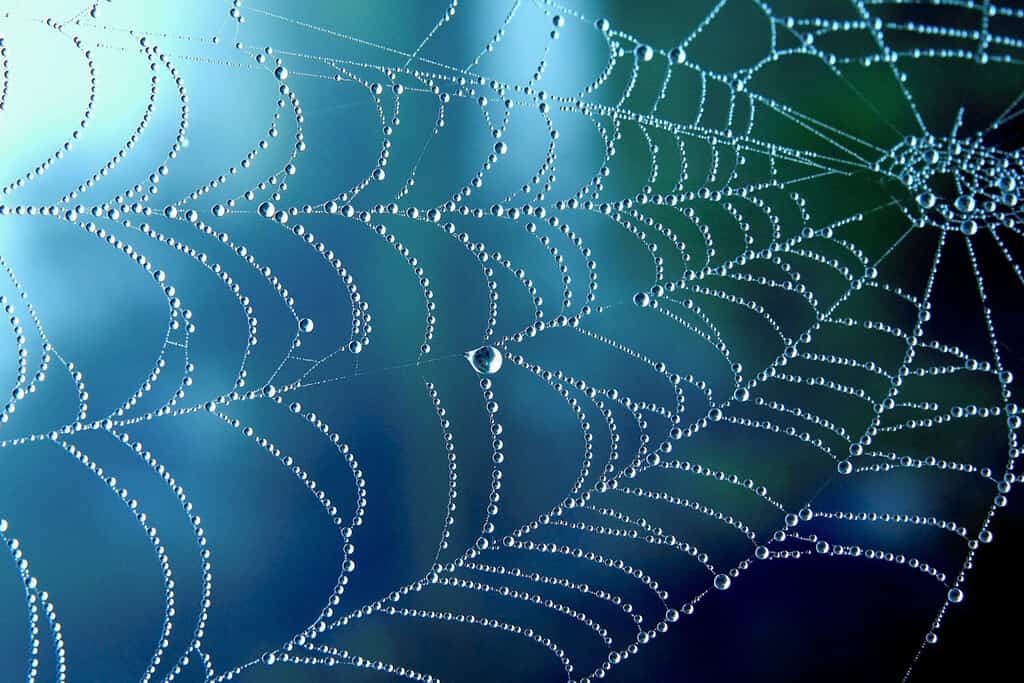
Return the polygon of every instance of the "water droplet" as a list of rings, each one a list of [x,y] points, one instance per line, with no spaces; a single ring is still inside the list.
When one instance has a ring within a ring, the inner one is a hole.
[[[954,202],[954,207],[959,211],[963,213],[968,213],[974,210],[976,205],[974,197],[970,195],[960,195]]]
[[[490,345],[477,348],[465,354],[466,359],[476,372],[480,374],[496,374],[500,369],[503,362],[503,357],[501,351]]]

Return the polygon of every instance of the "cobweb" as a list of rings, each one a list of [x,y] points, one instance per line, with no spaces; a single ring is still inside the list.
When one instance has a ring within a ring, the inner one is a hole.
[[[648,10],[646,22],[609,5],[532,0],[420,3],[158,2],[72,8],[29,2],[0,13],[1,285],[10,391],[0,419],[4,466],[0,527],[25,605],[3,602],[26,644],[5,646],[5,666],[22,657],[26,680],[277,680],[289,670],[367,669],[415,680],[517,680],[531,669],[543,680],[613,678],[653,642],[719,611],[750,611],[758,574],[824,576],[837,565],[882,587],[881,612],[909,609],[914,616],[873,627],[902,648],[898,675],[908,676],[970,592],[970,576],[1016,478],[1021,418],[1012,394],[1020,311],[1024,9],[985,0],[807,2],[724,0]]]

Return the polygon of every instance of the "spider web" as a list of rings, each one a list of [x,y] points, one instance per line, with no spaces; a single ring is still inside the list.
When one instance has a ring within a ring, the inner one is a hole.
[[[1015,481],[1021,419],[1013,396],[1024,161],[1020,153],[1024,9],[970,0],[809,3],[732,0],[695,4],[638,29],[598,8],[541,1],[382,4],[374,9],[240,2],[190,6],[16,7],[2,14],[3,297],[13,378],[0,429],[5,471],[1,532],[14,562],[28,633],[26,680],[279,680],[283,670],[367,669],[415,680],[521,678],[520,665],[575,682],[604,678],[671,630],[742,604],[725,600],[771,568],[816,574],[836,565],[906,583],[912,631],[897,634],[906,679],[968,593],[970,576]],[[481,347],[502,361],[499,369],[466,363],[465,353]],[[53,72],[18,81],[50,53]],[[53,93],[45,84],[64,71],[73,77]],[[88,654],[125,650],[117,664]],[[467,641],[454,663],[440,650]]]

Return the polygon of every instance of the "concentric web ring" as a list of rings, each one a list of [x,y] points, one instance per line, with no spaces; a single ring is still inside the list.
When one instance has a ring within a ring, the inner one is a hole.
[[[666,680],[677,665],[657,643],[756,622],[813,638],[824,609],[843,642],[879,657],[854,669],[885,680],[911,677],[971,593],[971,579],[1019,476],[1021,412],[1014,398],[1020,331],[1024,8],[975,0],[818,2],[721,0],[653,10],[543,0],[356,3],[103,2],[75,8],[54,0],[0,12],[0,298],[10,329],[3,342],[10,391],[0,418],[0,532],[12,557],[3,586],[3,679],[131,681],[334,680],[335,672],[424,680]],[[799,664],[778,665],[771,678],[816,677],[808,651],[785,648]],[[784,614],[757,600],[789,577],[800,579]],[[867,604],[887,622],[864,630],[850,615]],[[710,680],[734,664],[698,661]]]

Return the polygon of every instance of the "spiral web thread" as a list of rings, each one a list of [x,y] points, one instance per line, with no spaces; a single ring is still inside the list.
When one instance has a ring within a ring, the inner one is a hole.
[[[989,142],[1024,113],[1020,95],[984,128],[967,131],[962,108],[950,130],[932,131],[916,103],[913,70],[918,63],[968,63],[1010,69],[1022,64],[1024,9],[973,0],[853,2],[834,8],[835,19],[789,15],[765,0],[720,0],[675,46],[657,48],[585,12],[543,0],[516,0],[475,58],[463,67],[425,57],[468,3],[453,0],[411,52],[237,1],[222,8],[235,24],[235,42],[206,57],[207,38],[105,24],[105,2],[64,20],[7,13],[1,109],[17,76],[7,65],[21,22],[40,22],[72,42],[90,68],[90,92],[80,128],[31,169],[4,181],[2,216],[45,216],[87,233],[146,274],[167,300],[167,332],[149,376],[108,416],[90,412],[89,380],[51,337],[11,262],[0,256],[8,283],[2,301],[17,348],[17,377],[2,416],[5,430],[17,423],[16,409],[56,374],[68,374],[78,393],[77,415],[47,431],[0,440],[7,452],[40,440],[56,444],[108,487],[146,533],[164,578],[165,617],[142,681],[173,680],[191,666],[201,667],[205,681],[230,680],[251,667],[285,664],[367,667],[422,681],[434,676],[334,646],[328,637],[369,616],[467,623],[533,641],[559,660],[569,681],[601,678],[718,591],[726,591],[761,564],[819,556],[898,564],[941,586],[943,597],[905,676],[965,593],[961,588],[1016,477],[1020,419],[999,330],[1013,318],[997,319],[988,268],[999,268],[1022,285],[1019,199],[1024,177],[1022,155]],[[393,304],[362,297],[359,263],[347,262],[344,246],[306,224],[312,216],[371,231],[392,248],[417,278],[423,303],[402,302],[404,316],[426,315],[414,360],[375,369],[414,372],[460,359],[464,349],[434,349],[441,311],[425,267],[389,226],[398,217],[447,236],[448,247],[477,261],[487,293],[487,322],[478,342],[502,354],[504,369],[478,382],[493,442],[491,490],[477,540],[467,548],[450,546],[459,486],[455,434],[439,384],[425,378],[448,460],[448,505],[433,565],[416,581],[360,606],[345,601],[364,517],[372,514],[372,481],[365,481],[354,449],[301,397],[308,388],[340,385],[361,372],[357,361],[374,342],[374,312]],[[217,557],[187,490],[161,462],[160,447],[132,436],[137,425],[203,413],[277,457],[308,490],[338,530],[337,583],[309,627],[249,662],[220,662],[202,638],[216,597],[212,579]],[[688,440],[722,427],[780,435],[831,463],[817,491],[860,477],[934,468],[984,483],[989,501],[979,522],[861,509],[817,509],[812,499],[777,498],[767,484],[687,457]],[[516,372],[533,376],[558,395],[576,424],[566,434],[582,440],[578,477],[553,508],[500,533],[505,434],[529,426],[501,421],[502,378]],[[159,188],[189,144],[189,91],[178,61],[265,72],[267,93],[279,99],[269,132],[239,159],[170,204]],[[363,88],[376,108],[379,159],[358,183],[312,204],[289,203],[289,184],[302,184],[302,156],[318,142],[305,136],[302,86],[316,80]],[[19,193],[72,157],[98,97],[93,51],[117,50],[146,61],[154,73],[147,107],[133,134],[110,159],[52,204],[20,204]],[[201,369],[190,360],[190,339],[199,324],[175,288],[171,269],[146,255],[152,241],[170,247],[227,287],[247,321],[248,337],[233,388],[197,401],[189,390]],[[201,566],[201,603],[194,623],[177,624],[173,560],[139,501],[75,441],[81,432],[104,432],[163,480],[189,520]],[[335,272],[339,291],[351,302],[351,331],[329,355],[305,357],[301,342],[320,330],[276,273],[274,258],[219,227],[233,213],[284,231]],[[451,199],[428,206],[414,202],[417,174],[454,101],[474,104],[494,139],[471,178],[453,178]],[[581,337],[644,368],[671,390],[671,404],[637,397],[532,359],[526,343],[557,331]],[[758,89],[760,74],[788,60],[810,61],[876,115],[877,139],[846,130]],[[246,402],[263,402],[304,417],[305,429],[332,443],[356,490],[329,494],[284,450],[231,412]],[[491,615],[410,607],[411,595],[427,590],[476,591],[561,612],[597,636],[592,651],[576,653],[560,646],[558,632],[543,633]],[[13,526],[4,519],[0,531],[23,582],[32,652],[25,680],[45,680],[38,655],[50,638],[58,680],[74,679],[58,614],[60,596],[45,591]],[[629,300],[603,300],[598,285],[605,264],[574,224],[595,215],[647,251],[654,278]],[[954,251],[967,256],[984,345],[971,351],[932,335],[929,325],[945,258]],[[695,369],[675,367],[617,337],[617,327],[599,321],[625,307],[652,326],[711,349],[730,376],[724,385]],[[901,550],[845,544],[833,532],[852,524],[898,524],[938,528],[957,539],[961,564],[946,571]],[[921,457],[885,445],[888,436],[977,422],[1003,436],[1000,465],[982,466],[950,454]],[[771,39],[762,59],[735,71],[702,66],[692,47],[739,7],[760,17]],[[234,272],[247,270],[268,282],[293,317],[296,330],[272,374],[253,377],[247,366],[262,333],[257,312]],[[144,140],[144,133],[157,113],[158,84],[172,84],[180,103],[176,138],[147,177],[114,193],[106,179]],[[620,505],[625,500],[695,511],[746,541],[745,557],[722,565],[713,547],[699,547]],[[560,65],[547,56],[564,34],[581,30],[599,37],[607,48],[607,66],[579,93],[546,92],[543,78]],[[594,550],[601,538],[625,539],[671,551],[699,565],[706,585],[694,594],[672,595],[626,555]],[[516,116],[540,118],[548,137],[545,159],[521,185],[482,205],[477,199],[518,140],[508,129]],[[247,22],[276,22],[376,54],[379,64],[245,44]],[[661,612],[634,612],[635,596],[582,580],[520,569],[510,551],[564,555],[573,566],[603,565],[627,576],[630,588],[658,601]],[[732,487],[770,508],[771,529],[660,487],[670,470]],[[867,176],[889,185],[879,201],[821,223],[801,190],[819,181]],[[595,130],[603,144],[603,162],[580,187],[559,184],[560,133],[555,119]],[[488,61],[517,29],[546,46],[529,82],[506,83],[488,76]],[[648,177],[640,192],[616,197],[607,190],[627,127],[647,141]],[[756,317],[771,353],[766,365],[743,362],[718,318],[728,307]],[[967,372],[997,399],[948,403],[906,397],[915,382],[942,382]],[[547,263],[519,263],[474,237],[474,225],[490,221],[541,247]],[[421,149],[393,145],[403,103],[414,99],[434,102],[437,120]],[[818,337],[856,333],[882,336],[899,347],[896,363],[829,350]],[[634,629],[622,639],[578,605],[550,598],[553,586],[612,605]],[[891,121],[862,89],[864,72],[878,75],[897,92],[905,116]],[[683,75],[697,79],[692,120],[663,119],[664,104]],[[843,423],[819,412],[818,390],[843,396],[867,409],[867,421]],[[924,277],[909,283],[886,277],[891,258],[915,238]],[[221,264],[166,225],[214,238],[235,252],[234,262]],[[502,302],[523,292],[534,314],[503,332]],[[910,312],[896,321],[873,319],[863,297],[896,302]],[[532,272],[555,268],[562,301],[545,302]],[[974,27],[929,22],[923,10],[935,6],[960,12]],[[772,140],[762,120],[791,127],[807,146]],[[282,149],[285,160],[260,182],[245,172]],[[635,102],[637,83],[655,73],[660,82],[654,102]],[[877,215],[900,227],[879,244],[872,221]],[[631,422],[640,432],[635,448],[624,447],[620,425]],[[390,202],[363,199],[384,182],[393,188]],[[954,189],[945,196],[930,181],[936,174],[950,175]],[[192,633],[185,647],[170,647],[172,629]],[[398,157],[412,162],[397,186],[392,169]],[[554,527],[573,542],[535,540]],[[608,433],[607,456],[592,446],[599,430]],[[772,396],[778,385],[787,386],[787,402]],[[350,371],[329,373],[350,357]],[[689,160],[705,149],[707,164]]]

